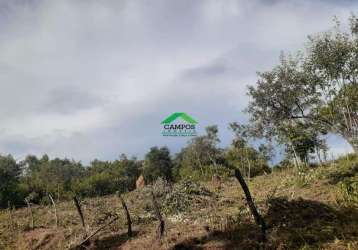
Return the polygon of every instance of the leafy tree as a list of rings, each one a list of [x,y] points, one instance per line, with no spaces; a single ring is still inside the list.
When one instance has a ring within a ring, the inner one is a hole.
[[[99,196],[103,195],[112,194],[118,191],[122,193],[123,192],[130,191],[135,188],[135,182],[139,175],[140,171],[141,164],[134,158],[129,160],[125,155],[121,155],[120,160],[116,160],[112,162],[95,160],[91,162],[91,164],[87,170],[82,178],[75,180],[72,184],[72,188],[74,191],[76,193],[83,196]]]
[[[220,141],[218,137],[218,129],[216,125],[212,126],[208,126],[206,129],[206,135],[198,136],[192,139],[185,148],[184,147],[178,155],[177,155],[175,160],[177,171],[182,177],[186,177],[196,173],[193,172],[199,172],[202,177],[210,174],[212,170],[216,171],[220,166],[219,166],[223,161],[223,156],[222,151],[216,146]]]
[[[352,147],[357,154],[358,150],[358,54],[358,19],[353,15],[349,18],[350,28],[349,32],[343,32],[340,27],[340,23],[336,20],[336,25],[333,31],[314,36],[309,37],[310,42],[308,46],[307,56],[303,66],[303,70],[312,76],[315,80],[312,84],[317,90],[317,95],[319,96],[320,102],[313,110],[310,115],[314,119],[320,122],[326,130],[341,135]]]
[[[156,147],[152,147],[148,153],[146,154],[144,162],[143,173],[144,178],[147,182],[151,182],[155,181],[158,177],[161,177],[168,181],[172,181],[172,173],[173,163],[170,156],[170,152],[168,148],[166,147],[162,147],[160,148]]]
[[[322,139],[319,134],[315,129],[304,124],[299,124],[295,126],[286,126],[286,133],[288,137],[289,144],[287,145],[286,150],[287,156],[293,156],[296,164],[307,163],[309,162],[309,155],[316,152],[318,155],[320,150],[326,150],[326,145],[325,140]]]
[[[109,172],[104,171],[102,172],[95,173],[74,181],[72,185],[72,188],[76,194],[86,197],[91,197],[112,194],[119,190],[122,186],[118,178],[116,178]]]
[[[124,187],[125,191],[130,191],[134,189],[135,187],[135,183],[140,174],[140,169],[142,165],[136,158],[129,159],[123,154],[122,154],[119,161],[117,160],[113,162],[114,167],[118,172],[119,176],[120,176],[125,180]]]
[[[112,169],[112,163],[109,161],[103,161],[96,159],[90,163],[90,165],[88,169],[89,174],[101,173],[102,172],[108,171]]]
[[[58,199],[67,198],[71,193],[71,185],[74,180],[78,179],[82,176],[84,172],[84,168],[80,162],[76,162],[72,160],[56,158],[51,161],[46,154],[40,159],[38,159],[34,156],[27,156],[23,164],[26,166],[26,175],[24,178],[24,180],[28,186],[28,189],[31,190],[36,198],[33,202],[40,202],[43,198],[47,200],[47,194],[51,193]]]
[[[0,207],[4,208],[8,206],[8,201],[12,205],[17,205],[23,203],[24,194],[19,188],[19,183],[21,172],[21,165],[17,164],[14,158],[10,155],[4,156],[0,155]]]
[[[185,166],[189,166],[194,169],[199,169],[203,172],[205,166],[212,164],[216,164],[216,161],[219,157],[220,151],[217,147],[217,143],[220,142],[218,135],[218,131],[217,126],[210,126],[206,128],[206,135],[196,137],[191,140],[187,146],[182,151],[182,164]]]
[[[296,145],[308,145],[301,158],[305,159],[312,148],[320,146],[321,136],[329,132],[339,134],[348,141],[357,153],[358,119],[357,107],[358,95],[357,77],[358,71],[358,65],[357,61],[358,55],[357,18],[351,17],[351,34],[343,33],[337,25],[335,32],[328,32],[311,38],[305,54],[299,54],[296,58],[281,56],[280,64],[274,67],[271,71],[260,73],[256,86],[250,86],[248,94],[252,97],[247,110],[251,114],[252,132],[257,137],[275,138],[289,146],[294,150]],[[312,128],[309,133],[302,132],[308,128]]]
[[[225,157],[230,166],[233,166],[239,169],[243,175],[248,177],[248,178],[263,174],[264,173],[269,173],[272,171],[269,167],[267,162],[271,159],[273,154],[272,151],[273,151],[271,146],[262,144],[259,146],[259,150],[257,150],[248,143],[249,138],[249,134],[247,133],[247,129],[244,125],[240,125],[236,123],[230,123],[230,129],[234,132],[235,136],[230,147],[226,150]]]

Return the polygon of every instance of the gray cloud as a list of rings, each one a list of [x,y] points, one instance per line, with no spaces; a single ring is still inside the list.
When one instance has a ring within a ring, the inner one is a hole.
[[[213,65],[209,65],[201,67],[197,67],[189,69],[184,71],[183,76],[183,80],[190,79],[198,79],[203,78],[214,77],[218,76],[223,75],[230,69],[225,66],[226,65],[220,64],[211,64]]]
[[[10,1],[0,0],[0,151],[21,156],[27,153],[41,154],[47,152],[52,156],[65,156],[87,161],[96,157],[112,159],[122,152],[141,156],[152,145],[168,145],[174,152],[186,143],[185,139],[160,137],[160,121],[172,112],[185,111],[199,120],[200,132],[208,124],[219,124],[223,145],[227,144],[231,138],[226,123],[235,120],[242,122],[248,118],[241,112],[247,102],[246,85],[255,83],[257,71],[267,70],[278,61],[280,50],[293,51],[303,47],[308,34],[324,31],[331,27],[334,14],[344,22],[350,13],[358,10],[358,4],[353,2],[317,1],[244,1],[239,0],[217,1],[213,0],[201,1],[173,1],[162,0],[149,3],[145,1],[72,1],[22,0]]]
[[[99,97],[97,97],[85,90],[74,89],[74,86],[64,86],[56,89],[51,90],[46,96],[46,101],[39,106],[39,111],[54,113],[59,113],[68,114],[78,112],[82,110],[89,109],[103,104],[103,100]]]

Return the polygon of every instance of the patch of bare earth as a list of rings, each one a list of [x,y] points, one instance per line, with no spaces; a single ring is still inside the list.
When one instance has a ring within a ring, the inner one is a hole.
[[[65,239],[62,231],[54,230],[56,229],[44,228],[36,228],[36,229],[29,231],[23,233],[20,237],[17,245],[19,250],[20,249],[29,249],[33,250],[35,249],[42,250],[46,250],[57,249],[61,248]]]

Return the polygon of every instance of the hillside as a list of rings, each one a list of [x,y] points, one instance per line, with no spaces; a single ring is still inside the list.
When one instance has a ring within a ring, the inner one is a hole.
[[[158,223],[154,215],[149,193],[150,187],[123,194],[132,218],[134,234],[132,238],[127,237],[126,222],[119,198],[114,195],[96,198],[84,199],[81,203],[83,210],[88,234],[105,224],[118,214],[119,220],[106,227],[91,239],[88,249],[256,249],[260,247],[259,241],[260,233],[246,205],[241,187],[235,179],[229,178],[218,187],[218,183],[204,182],[199,184],[188,181],[177,183],[172,187],[164,182],[156,182],[154,189],[164,217],[166,229],[162,239],[158,239],[156,231]],[[249,183],[251,192],[260,211],[269,227],[265,249],[358,249],[358,210],[357,205],[358,157],[351,155],[315,168],[308,168],[298,171],[292,168],[276,170],[271,174],[253,178]],[[59,225],[56,229],[52,206],[33,206],[34,218],[34,229],[30,228],[30,218],[28,209],[4,210],[0,211],[0,249],[61,249],[74,248],[81,240],[84,234],[79,217],[72,201],[57,203]]]

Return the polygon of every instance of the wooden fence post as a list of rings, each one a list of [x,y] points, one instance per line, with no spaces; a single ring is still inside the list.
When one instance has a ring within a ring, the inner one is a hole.
[[[262,241],[265,242],[266,240],[266,224],[263,218],[258,212],[256,207],[251,196],[249,189],[240,171],[241,170],[235,169],[235,176],[239,182],[243,190],[250,210],[254,218],[257,225],[261,228],[262,236]]]
[[[80,204],[80,203],[75,195],[73,198],[76,208],[81,220],[82,225],[87,235],[86,225],[85,227],[85,222],[82,210]]]
[[[121,193],[117,192],[117,196],[118,196],[121,202],[121,203],[126,215],[128,228],[127,233],[128,231],[128,237],[132,237],[132,224],[130,214],[128,210],[127,206],[124,200],[120,194]]]
[[[160,238],[162,237],[165,229],[165,223],[161,214],[160,211],[159,207],[156,201],[155,195],[154,195],[153,191],[151,191],[152,201],[154,209],[155,214],[160,223],[158,227],[158,231],[159,237]]]
[[[57,229],[58,226],[58,219],[56,205],[53,199],[53,198],[50,193],[48,195],[52,203],[54,209],[55,219],[55,223]]]
[[[15,228],[14,226],[14,223],[12,213],[12,209],[10,201],[8,201],[8,206],[9,222],[10,222],[9,227],[13,232]]]
[[[30,216],[30,228],[33,229],[34,227],[34,221],[33,212],[31,207],[31,203],[30,203],[29,199],[25,198],[25,202],[27,203],[28,211],[28,212]]]

